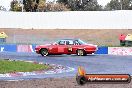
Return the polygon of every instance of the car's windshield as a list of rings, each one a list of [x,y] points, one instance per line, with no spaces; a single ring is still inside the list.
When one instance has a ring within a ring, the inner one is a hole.
[[[87,43],[79,39],[79,41],[78,39],[79,44],[83,45],[81,44],[87,44]]]

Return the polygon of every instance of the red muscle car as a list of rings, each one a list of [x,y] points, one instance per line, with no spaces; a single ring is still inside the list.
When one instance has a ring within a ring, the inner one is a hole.
[[[55,55],[60,54],[66,54],[70,55],[71,54],[77,54],[78,56],[82,56],[87,54],[91,54],[97,51],[98,47],[96,46],[98,45],[88,44],[79,39],[63,39],[61,40],[60,40],[52,44],[49,44],[36,46],[35,50],[37,54],[41,54],[43,56],[52,55],[57,54]]]

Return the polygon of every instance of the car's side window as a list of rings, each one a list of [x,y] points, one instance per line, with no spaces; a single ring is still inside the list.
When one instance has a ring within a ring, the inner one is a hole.
[[[66,41],[66,45],[73,45],[73,41],[69,40],[70,41]]]
[[[61,42],[60,40],[58,44],[61,45],[65,45],[65,41],[62,40]]]
[[[80,45],[80,44],[76,39],[74,42],[74,45]]]

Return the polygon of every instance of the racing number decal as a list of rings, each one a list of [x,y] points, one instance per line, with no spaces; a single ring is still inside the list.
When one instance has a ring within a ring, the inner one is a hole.
[[[73,50],[71,46],[68,47],[68,52],[72,52]]]

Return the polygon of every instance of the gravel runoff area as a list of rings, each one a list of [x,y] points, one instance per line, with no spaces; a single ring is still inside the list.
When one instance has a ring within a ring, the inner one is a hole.
[[[29,80],[15,81],[0,81],[0,88],[132,88],[132,82],[128,84],[88,84],[88,83],[82,86],[77,84],[75,77],[73,78],[54,78],[38,79]]]

